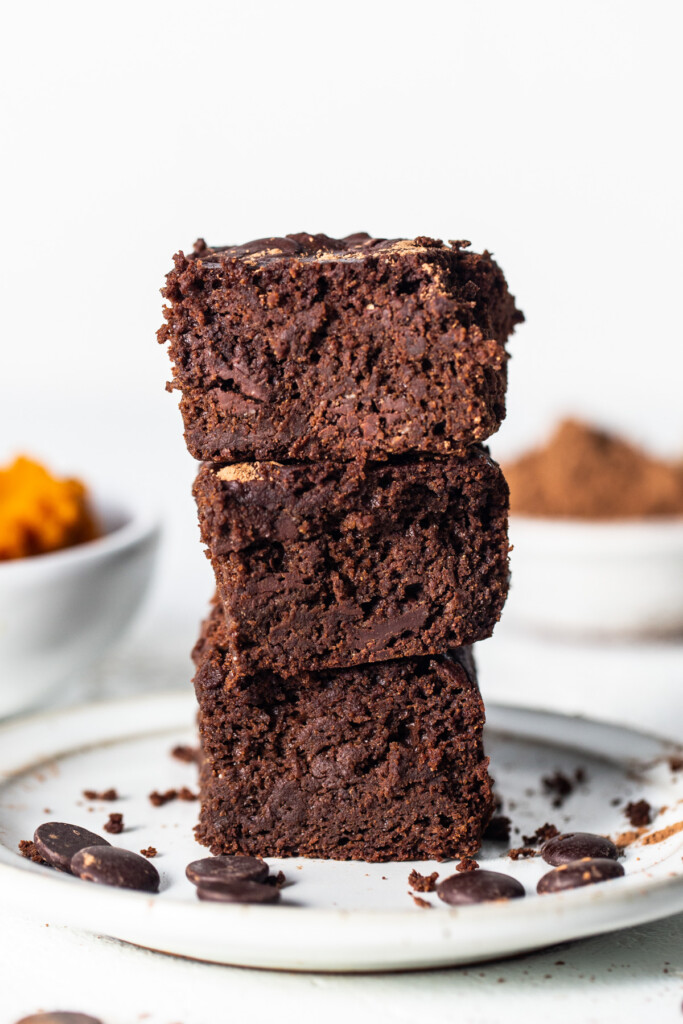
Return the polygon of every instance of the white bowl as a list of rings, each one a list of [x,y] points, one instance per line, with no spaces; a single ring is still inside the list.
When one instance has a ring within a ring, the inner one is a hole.
[[[106,532],[101,538],[57,552],[0,563],[0,715],[7,715],[37,705],[53,687],[93,664],[123,632],[136,614],[150,581],[159,537],[159,523],[148,515],[127,512],[113,504],[95,505]]]
[[[506,623],[529,626],[551,632],[580,634],[587,636],[665,636],[683,633],[683,518],[596,522],[512,516],[510,520],[511,560],[512,576],[510,594],[504,613]]]

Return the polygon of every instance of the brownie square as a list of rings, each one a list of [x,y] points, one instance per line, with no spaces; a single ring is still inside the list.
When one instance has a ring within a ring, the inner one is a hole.
[[[212,562],[226,623],[224,641],[236,670],[247,673],[264,667],[287,675],[310,669],[338,667],[446,651],[488,637],[498,619],[508,590],[507,486],[500,470],[481,447],[475,446],[464,456],[400,463],[240,464],[221,467],[203,464],[194,485],[202,537]]]
[[[505,416],[506,340],[522,317],[492,256],[466,251],[467,242],[444,243],[435,239],[383,240],[359,234],[340,239],[303,233],[213,249],[200,240],[191,255],[178,254],[163,293],[168,302],[158,340],[168,343],[174,378],[171,386],[180,390],[187,446],[196,459],[229,462],[273,459],[311,461],[375,458],[412,453],[447,454],[492,435]]]
[[[462,857],[476,853],[492,809],[491,782],[482,743],[484,708],[477,686],[471,654],[467,647],[442,656],[408,659],[286,677],[263,671],[247,676],[235,674],[221,616],[215,608],[194,651],[201,747],[199,840],[215,854],[243,853],[264,856],[300,856],[377,861]]]

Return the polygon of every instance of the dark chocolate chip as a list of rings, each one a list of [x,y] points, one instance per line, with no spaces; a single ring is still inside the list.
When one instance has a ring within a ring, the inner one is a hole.
[[[624,867],[610,858],[587,858],[564,864],[546,874],[538,881],[537,890],[538,894],[552,893],[607,881],[624,875]]]
[[[570,832],[553,837],[543,844],[541,848],[541,856],[548,863],[554,866],[565,864],[585,858],[605,858],[616,860],[620,854],[616,845],[607,838],[594,834],[579,832]]]
[[[120,848],[109,846],[93,846],[80,850],[73,858],[71,864],[72,873],[87,881],[113,886],[156,893],[159,889],[160,877],[155,867],[143,857],[137,854]]]
[[[450,876],[438,884],[436,888],[437,895],[445,902],[454,905],[462,905],[518,898],[525,896],[525,889],[517,879],[502,873],[482,869]]]
[[[278,901],[280,897],[280,889],[274,886],[248,880],[237,880],[230,883],[221,884],[214,882],[197,886],[197,895],[200,900],[217,902],[236,903],[270,903]]]
[[[256,857],[235,855],[220,855],[215,857],[201,859],[190,863],[186,868],[186,876],[194,885],[207,885],[215,883],[228,884],[244,881],[260,882],[266,878],[269,872],[268,865],[262,860]]]
[[[107,840],[84,828],[67,823],[55,822],[49,822],[40,825],[34,832],[34,843],[39,853],[49,864],[58,869],[67,872],[71,871],[71,860],[76,853],[86,847],[102,846],[106,847],[111,846]]]
[[[16,1024],[103,1024],[100,1020],[91,1016],[76,1012],[58,1011],[56,1012],[45,1012],[34,1014],[23,1018]]]

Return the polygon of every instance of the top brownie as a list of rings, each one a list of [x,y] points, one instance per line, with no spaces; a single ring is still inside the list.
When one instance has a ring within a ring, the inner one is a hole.
[[[489,254],[468,252],[466,242],[443,243],[435,239],[385,240],[358,234],[341,239],[303,233],[214,249],[199,241],[191,255],[178,254],[163,293],[168,302],[158,340],[168,342],[174,377],[171,387],[180,389],[187,447],[195,458],[207,461],[234,462],[255,460],[348,461],[360,456],[380,460],[404,454],[449,454],[492,435],[505,416],[506,362],[505,341],[522,318],[501,271]]]

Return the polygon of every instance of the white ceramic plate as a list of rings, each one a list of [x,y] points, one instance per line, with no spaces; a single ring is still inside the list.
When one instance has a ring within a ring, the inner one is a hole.
[[[511,861],[500,845],[484,844],[479,864],[516,875],[528,888],[525,900],[449,909],[433,894],[425,896],[434,909],[417,908],[408,893],[408,874],[413,866],[425,874],[436,869],[442,878],[454,872],[453,863],[375,864],[297,860],[271,861],[293,884],[283,889],[281,904],[269,907],[201,904],[183,873],[188,861],[207,854],[191,837],[198,804],[176,801],[154,809],[147,798],[151,790],[195,784],[195,769],[168,756],[175,743],[193,743],[194,704],[188,695],[165,695],[90,706],[6,724],[0,730],[0,901],[34,915],[42,923],[56,923],[97,932],[159,951],[227,964],[299,970],[364,971],[435,967],[506,956],[663,917],[683,909],[683,772],[671,769],[672,747],[649,736],[585,720],[504,707],[489,707],[488,748],[500,792],[516,829],[511,846],[548,821],[563,830],[575,829],[616,835],[630,829],[622,810],[624,802],[644,798],[659,812],[647,833],[626,849],[624,878],[556,895],[536,896],[534,885],[548,867],[539,859]],[[99,833],[111,809],[123,812],[127,830],[113,840],[132,850],[154,845],[163,888],[157,897],[94,885],[34,864],[18,856],[16,844],[44,820],[60,820],[84,825]],[[557,770],[572,776],[579,767],[587,776],[559,809],[540,781]],[[82,798],[82,790],[116,787],[122,798],[116,803],[91,803]]]

